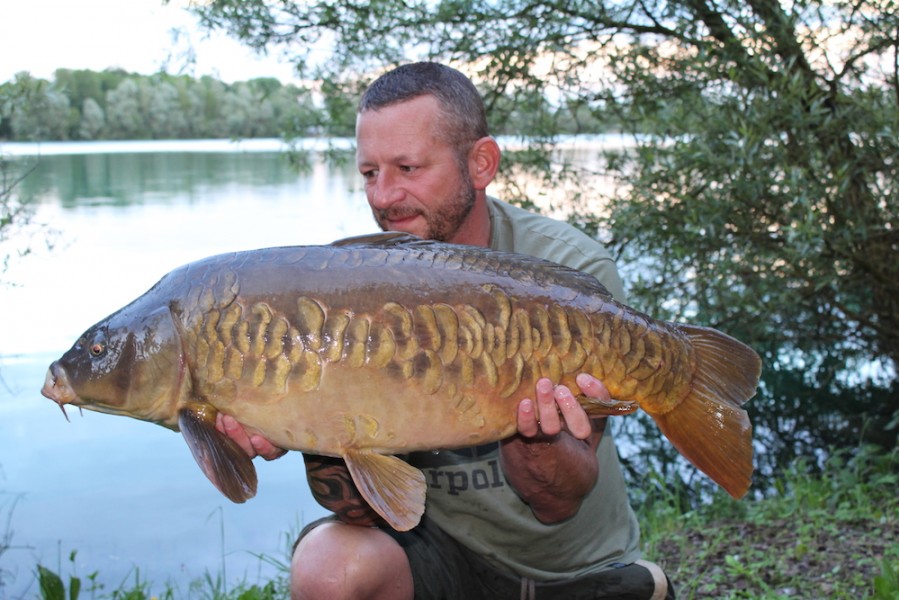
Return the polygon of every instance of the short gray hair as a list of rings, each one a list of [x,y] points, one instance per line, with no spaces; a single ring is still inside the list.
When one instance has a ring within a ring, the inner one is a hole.
[[[373,82],[363,94],[358,105],[357,113],[379,109],[430,94],[437,99],[442,109],[441,121],[438,125],[439,133],[447,143],[456,147],[460,153],[466,153],[476,140],[489,135],[484,104],[479,92],[470,79],[456,69],[435,62],[417,62],[400,66],[382,75]]]

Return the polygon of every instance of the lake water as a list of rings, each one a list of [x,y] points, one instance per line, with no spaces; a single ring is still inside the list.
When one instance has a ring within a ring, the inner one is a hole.
[[[242,505],[231,504],[201,475],[179,433],[130,419],[69,409],[70,423],[40,391],[48,364],[69,347],[84,329],[147,290],[162,274],[189,261],[225,251],[280,245],[324,243],[375,229],[353,166],[333,167],[317,160],[308,173],[299,174],[288,165],[276,141],[235,144],[224,142],[90,144],[43,145],[37,165],[20,189],[39,201],[36,220],[57,231],[55,248],[15,261],[1,279],[16,285],[0,287],[0,539],[8,518],[12,547],[0,556],[0,597],[35,597],[39,592],[34,574],[38,563],[67,575],[89,576],[96,571],[107,592],[136,577],[152,583],[157,594],[169,582],[185,593],[190,582],[224,569],[227,580],[266,581],[277,569],[259,554],[284,562],[294,535],[304,523],[325,513],[311,498],[299,453],[268,463],[256,460],[260,483],[257,497]],[[32,147],[0,144],[0,153],[32,162]]]

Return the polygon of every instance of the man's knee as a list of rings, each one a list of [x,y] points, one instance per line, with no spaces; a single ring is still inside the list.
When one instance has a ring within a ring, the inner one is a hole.
[[[393,538],[378,529],[348,525],[337,522],[328,522],[316,527],[303,536],[297,545],[291,562],[291,596],[296,600],[311,598],[412,598],[412,578],[405,552]]]

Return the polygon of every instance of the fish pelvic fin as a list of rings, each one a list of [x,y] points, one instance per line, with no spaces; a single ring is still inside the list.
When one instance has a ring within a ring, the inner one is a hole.
[[[217,430],[215,426],[215,409],[210,406],[197,402],[180,409],[178,422],[181,432],[195,460],[205,475],[222,494],[235,503],[242,503],[255,496],[257,488],[257,474],[250,458],[235,442]]]
[[[753,468],[752,428],[747,412],[740,407],[755,394],[761,372],[761,359],[753,350],[741,342],[714,329],[684,325],[678,325],[689,337],[696,353],[696,368],[690,393],[673,409],[665,413],[650,413],[662,432],[685,458],[722,487],[735,499],[744,496],[750,487]]]
[[[370,506],[392,527],[398,531],[408,531],[418,524],[424,511],[426,492],[425,476],[421,471],[395,456],[383,455],[367,450],[347,451],[343,456],[357,489]]]

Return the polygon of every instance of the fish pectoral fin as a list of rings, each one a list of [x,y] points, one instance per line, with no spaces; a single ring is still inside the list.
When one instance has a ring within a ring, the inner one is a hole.
[[[591,418],[607,416],[613,416],[626,415],[635,412],[639,407],[635,401],[622,401],[614,399],[604,400],[583,395],[578,395],[577,400]]]
[[[399,531],[406,531],[418,525],[424,510],[426,492],[425,477],[421,471],[395,456],[383,455],[368,451],[349,451],[343,456],[355,484],[363,497],[373,509],[395,529]]]
[[[184,407],[179,413],[179,427],[195,460],[207,477],[224,496],[236,503],[242,503],[255,496],[257,487],[257,475],[251,459],[235,442],[217,430],[215,426],[215,411],[206,405]]]

